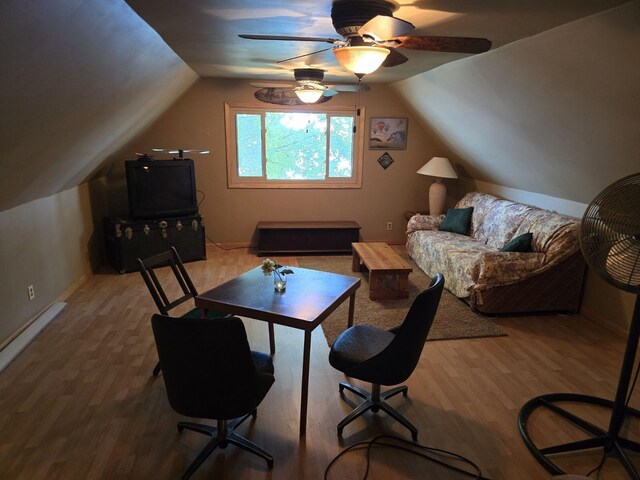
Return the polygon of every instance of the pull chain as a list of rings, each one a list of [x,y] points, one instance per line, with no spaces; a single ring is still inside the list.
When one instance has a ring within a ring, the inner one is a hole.
[[[356,117],[355,120],[353,127],[353,134],[355,135],[357,128],[356,126],[357,122],[357,117],[359,117],[361,112],[359,104],[360,103],[360,99],[361,81],[364,74],[357,74],[358,73],[355,74],[358,80],[355,98],[355,113]]]

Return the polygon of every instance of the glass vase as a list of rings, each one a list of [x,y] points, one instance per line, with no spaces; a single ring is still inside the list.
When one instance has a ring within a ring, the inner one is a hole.
[[[286,275],[283,273],[281,273],[276,270],[274,270],[274,274],[273,279],[274,283],[274,287],[276,291],[284,291],[286,288]]]

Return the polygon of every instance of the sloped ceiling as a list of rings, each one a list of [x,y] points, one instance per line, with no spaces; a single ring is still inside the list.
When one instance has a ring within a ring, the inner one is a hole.
[[[46,0],[3,0],[0,4],[0,145],[0,211],[71,188],[99,174],[110,157],[150,124],[201,75],[241,78],[289,78],[291,66],[277,67],[274,61],[308,51],[305,45],[290,46],[285,42],[251,42],[236,38],[238,32],[336,36],[328,20],[331,1],[245,0],[238,2],[215,0],[192,0],[181,2],[171,0]],[[419,34],[479,36],[492,39],[495,48],[555,26],[618,5],[625,0],[446,0],[399,0],[396,15],[414,23]],[[425,52],[409,52],[410,63],[370,77],[367,81],[385,83],[419,73],[459,57]],[[487,158],[469,158],[469,169],[480,178],[500,178]],[[610,49],[594,46],[594,68],[608,67]],[[495,72],[469,70],[472,75],[501,76],[509,67],[497,63]],[[617,56],[616,62],[631,63],[632,57]],[[349,75],[333,67],[338,80]],[[540,50],[536,55],[546,56],[554,52]],[[424,114],[434,114],[424,104]],[[515,54],[513,61],[523,63]],[[477,94],[468,101],[477,102]],[[503,180],[514,185],[523,183]],[[145,19],[140,18],[129,4]]]
[[[588,203],[598,192],[617,179],[640,171],[640,0],[636,0],[601,13],[579,20],[475,57],[471,57],[397,83],[392,86],[416,112],[426,127],[436,132],[446,152],[470,178],[517,189]]]
[[[3,0],[0,6],[0,133],[0,211],[57,193],[86,181],[110,153],[118,149],[136,133],[147,126],[196,80],[197,76],[123,0],[52,1],[48,0]]]
[[[329,81],[354,81],[354,76],[340,67],[330,50],[331,44],[319,42],[259,41],[239,38],[238,34],[305,36],[340,39],[333,26],[330,17],[333,0],[246,0],[240,1],[216,0],[126,0],[165,40],[200,76],[292,80],[292,69],[312,66],[326,70],[325,79]],[[517,40],[617,5],[627,0],[387,0],[398,8],[392,15],[413,23],[416,28],[412,35],[461,36],[486,38],[492,41],[494,49]],[[402,53],[409,57],[408,63],[392,68],[382,68],[364,79],[370,83],[391,83],[468,56],[464,54],[417,51],[402,49]],[[282,63],[278,61],[326,49],[323,53]],[[372,4],[374,0],[357,0],[366,4]]]

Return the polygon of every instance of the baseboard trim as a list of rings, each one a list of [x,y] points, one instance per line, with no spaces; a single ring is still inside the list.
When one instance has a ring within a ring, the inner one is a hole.
[[[0,373],[9,365],[63,309],[67,304],[63,302],[59,302],[53,304],[38,317],[25,329],[0,351]]]
[[[256,248],[258,244],[253,244],[249,242],[225,243],[220,243],[216,242],[216,243],[209,242],[205,245],[223,250],[231,250],[243,248]]]

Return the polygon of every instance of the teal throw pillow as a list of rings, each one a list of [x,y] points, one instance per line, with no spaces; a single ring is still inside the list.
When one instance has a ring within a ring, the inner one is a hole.
[[[532,250],[531,243],[533,234],[529,232],[518,236],[514,238],[503,247],[499,250],[502,252],[531,252]]]
[[[473,211],[473,207],[459,209],[451,208],[448,209],[445,217],[439,228],[442,231],[448,231],[464,235],[468,235],[472,215]]]

